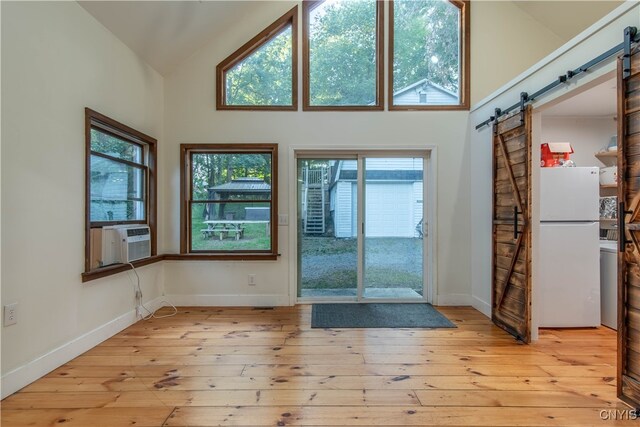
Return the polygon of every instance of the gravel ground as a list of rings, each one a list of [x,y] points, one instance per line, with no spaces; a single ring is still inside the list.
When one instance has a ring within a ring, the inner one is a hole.
[[[418,289],[422,289],[422,240],[415,238],[368,238],[365,242],[365,278],[367,286],[392,287],[410,287]],[[338,239],[327,237],[303,238],[302,253],[302,267],[301,271],[303,288],[308,289],[353,287],[356,276],[357,256],[357,241],[353,239]]]

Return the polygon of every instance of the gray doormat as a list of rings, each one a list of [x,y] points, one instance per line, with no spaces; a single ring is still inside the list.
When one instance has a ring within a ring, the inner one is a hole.
[[[352,303],[334,304],[313,304],[312,308],[311,327],[316,328],[455,328],[456,326],[430,304],[424,303]]]

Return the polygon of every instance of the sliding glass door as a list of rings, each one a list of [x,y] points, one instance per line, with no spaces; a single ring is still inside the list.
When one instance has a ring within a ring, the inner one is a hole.
[[[299,300],[326,301],[423,301],[425,293],[425,250],[427,246],[425,197],[428,193],[425,189],[424,181],[427,153],[404,155],[400,152],[382,156],[364,153],[326,157],[297,155],[297,287]]]
[[[364,241],[363,298],[382,299],[422,299],[423,293],[423,167],[424,159],[415,157],[397,158],[364,158]]]
[[[358,290],[358,245],[355,213],[358,209],[356,179],[358,173],[356,157],[352,158],[306,158],[297,160],[298,254],[298,298],[335,299],[357,299]],[[338,183],[335,179],[336,173],[340,173],[342,177]]]

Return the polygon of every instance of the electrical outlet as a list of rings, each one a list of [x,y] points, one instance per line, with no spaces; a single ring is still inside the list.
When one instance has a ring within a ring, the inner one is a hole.
[[[4,306],[4,320],[3,322],[4,326],[9,326],[17,323],[17,313],[18,303],[13,303]]]
[[[249,274],[248,277],[248,285],[251,286],[255,286],[256,284],[256,275],[254,274]]]
[[[288,226],[289,223],[287,214],[278,214],[278,225],[281,226]]]

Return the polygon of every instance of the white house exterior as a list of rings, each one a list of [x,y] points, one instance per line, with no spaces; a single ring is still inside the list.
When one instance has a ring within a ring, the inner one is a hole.
[[[410,158],[385,159],[367,158],[365,178],[365,236],[370,237],[420,237],[417,228],[423,216],[423,160]],[[357,160],[341,160],[335,164],[336,171],[330,186],[330,206],[335,236],[341,238],[355,238],[357,234]],[[410,210],[405,208],[411,206]]]
[[[144,186],[144,179],[142,173],[135,170],[129,166],[96,156],[91,156],[91,194],[90,215],[91,221],[115,221],[140,220],[144,218],[144,203],[141,199]]]
[[[431,82],[426,79],[423,79],[417,82],[396,91],[393,95],[393,101],[394,105],[455,105],[459,103],[459,99],[457,94]]]

